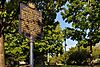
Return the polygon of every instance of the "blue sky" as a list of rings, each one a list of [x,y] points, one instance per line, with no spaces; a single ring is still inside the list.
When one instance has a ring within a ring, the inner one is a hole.
[[[72,27],[71,24],[65,23],[65,21],[63,20],[61,15],[59,11],[57,14],[56,20],[55,18],[55,21],[59,21],[60,23],[61,28],[64,29],[66,27]],[[67,39],[67,43],[66,41],[67,45],[67,47],[66,47],[68,51],[69,48],[74,47],[77,43],[77,41],[74,41],[70,39]],[[64,46],[64,43],[63,44]]]

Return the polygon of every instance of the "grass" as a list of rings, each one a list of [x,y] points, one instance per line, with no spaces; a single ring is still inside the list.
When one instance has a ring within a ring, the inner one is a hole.
[[[89,66],[84,66],[72,65],[48,65],[50,66],[46,65],[36,65],[33,67],[91,67]],[[28,65],[20,65],[22,66],[18,66],[21,67],[31,67]],[[100,67],[100,65],[94,65],[94,67]]]
[[[89,66],[83,66],[71,65],[65,65],[67,66],[64,65],[60,66],[62,65],[56,66],[58,65],[48,65],[50,66],[46,65],[42,66],[41,65],[38,65],[34,67],[91,67]],[[97,66],[93,66],[96,67],[100,67],[100,65],[95,65]]]

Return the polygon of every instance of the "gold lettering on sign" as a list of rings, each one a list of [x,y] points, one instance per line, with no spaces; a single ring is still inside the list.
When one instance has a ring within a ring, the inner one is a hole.
[[[19,4],[23,6],[21,7],[20,5],[20,17],[21,21],[20,22],[21,26],[20,24],[21,28],[21,32],[23,32],[31,35],[37,37],[39,33],[40,34],[42,31],[41,32],[42,26],[41,27],[42,22],[42,14],[38,11],[37,10],[23,4]],[[32,4],[31,3],[31,5],[32,5]]]

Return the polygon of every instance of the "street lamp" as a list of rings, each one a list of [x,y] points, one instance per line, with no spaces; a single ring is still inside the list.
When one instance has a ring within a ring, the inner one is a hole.
[[[33,55],[34,57],[33,52],[33,48],[34,50],[33,46],[33,42],[42,32],[42,25],[43,27],[42,20],[42,13],[40,12],[36,9],[34,4],[30,2],[27,4],[28,5],[21,3],[20,4],[20,9],[19,22],[20,20],[19,25],[19,31],[20,33],[26,35],[24,36],[30,39],[30,67],[34,67],[33,58],[34,58]]]

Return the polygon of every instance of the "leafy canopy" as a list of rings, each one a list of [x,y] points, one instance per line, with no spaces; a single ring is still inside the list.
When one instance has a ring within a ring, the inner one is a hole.
[[[67,37],[73,39],[73,40],[77,40],[78,42],[79,43],[84,45],[84,47],[85,47],[91,44],[94,45],[99,42],[100,38],[100,18],[99,20],[100,12],[99,14],[100,10],[100,1],[98,0],[68,0],[66,5],[67,9],[66,7],[61,14],[62,14],[63,18],[67,23],[72,24],[72,28],[68,27],[65,29],[67,34],[66,35]]]
[[[50,0],[50,1],[45,0],[39,1],[41,0],[32,0],[33,4],[34,2],[38,10],[42,11],[43,17],[42,15],[43,19],[44,26],[43,28],[43,32],[42,36],[43,34],[42,40],[39,39],[34,42],[35,51],[34,49],[35,56],[37,53],[38,55],[42,53],[43,55],[47,53],[45,52],[49,52],[48,51],[52,53],[52,52],[57,53],[61,53],[63,52],[62,48],[63,49],[62,45],[63,37],[59,23],[54,21],[56,17],[56,13],[60,10],[62,5],[65,4],[65,0],[53,0],[55,1]],[[4,35],[4,37],[5,43],[4,41],[6,53],[6,57],[13,57],[14,62],[15,61],[20,61],[18,60],[22,61],[26,60],[27,57],[28,59],[29,51],[29,46],[28,44],[29,40],[22,35],[19,34],[18,29],[18,25],[19,19],[18,21],[19,9],[19,1],[17,0],[11,0],[5,3],[4,11],[0,13],[2,16],[0,16],[2,18],[3,14],[4,16],[5,22],[1,24],[4,24],[2,25],[2,29],[0,28]],[[21,2],[28,3],[28,0],[20,0]],[[7,60],[9,59],[7,58],[6,58]]]

